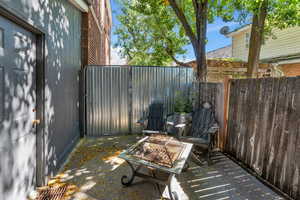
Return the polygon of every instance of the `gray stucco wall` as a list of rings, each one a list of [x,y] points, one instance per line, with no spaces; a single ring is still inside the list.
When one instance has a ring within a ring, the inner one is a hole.
[[[66,157],[79,138],[79,99],[78,90],[79,84],[78,71],[81,65],[81,50],[80,46],[81,30],[81,12],[78,10],[66,0],[1,0],[0,5],[10,11],[32,24],[40,30],[45,33],[45,117],[45,149],[46,167],[45,171],[46,175],[50,175],[54,174],[64,161]]]

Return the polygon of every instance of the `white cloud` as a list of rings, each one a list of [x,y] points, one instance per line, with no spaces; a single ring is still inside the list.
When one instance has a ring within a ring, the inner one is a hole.
[[[119,47],[115,48],[112,47],[111,50],[111,65],[126,65],[127,63],[126,59],[121,57],[119,54],[120,49]]]

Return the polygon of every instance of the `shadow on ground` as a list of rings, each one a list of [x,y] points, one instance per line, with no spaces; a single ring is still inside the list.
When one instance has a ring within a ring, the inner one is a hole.
[[[128,147],[140,138],[136,136],[121,136],[117,137],[113,137],[93,138],[83,139],[71,155],[61,172],[57,177],[50,182],[50,184],[61,183],[66,183],[72,186],[71,199],[76,200],[153,200],[160,199],[157,189],[153,184],[145,182],[138,178],[136,178],[132,186],[128,187],[123,187],[120,180],[123,175],[130,174],[130,169],[125,162],[117,157],[122,150]],[[196,199],[215,200],[231,199],[236,200],[268,200],[283,199],[266,186],[261,183],[221,153],[216,153],[213,157],[213,165],[209,166],[205,165],[199,167],[191,162],[189,170],[176,177],[172,182],[172,189],[178,193],[180,200],[192,200]],[[161,188],[164,197],[168,198],[167,193],[167,188]]]

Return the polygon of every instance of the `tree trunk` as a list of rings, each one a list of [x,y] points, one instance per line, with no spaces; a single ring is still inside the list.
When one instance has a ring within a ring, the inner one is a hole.
[[[206,55],[206,51],[205,49],[206,45],[207,19],[208,6],[208,2],[209,1],[206,0],[198,2],[197,15],[196,13],[198,23],[197,24],[197,35],[198,43],[196,52],[197,73],[199,80],[204,81],[206,81],[207,74]]]
[[[206,55],[205,51],[206,39],[207,19],[208,7],[208,0],[193,0],[193,2],[196,18],[196,28],[197,34],[195,35],[187,19],[182,10],[177,4],[176,0],[168,0],[177,17],[181,23],[186,33],[186,34],[189,38],[193,47],[194,53],[196,58],[197,68],[197,73],[198,79],[203,80],[205,80],[206,76],[207,69],[206,68]]]
[[[257,77],[257,73],[259,68],[259,62],[261,47],[263,41],[265,20],[267,15],[267,10],[268,4],[267,0],[264,0],[260,8],[259,9],[258,13],[255,13],[253,17],[252,22],[251,32],[249,48],[248,61],[248,66],[247,73],[248,77],[252,78]]]

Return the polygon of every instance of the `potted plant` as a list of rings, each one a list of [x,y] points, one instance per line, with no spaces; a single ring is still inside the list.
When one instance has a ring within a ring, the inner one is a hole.
[[[184,115],[188,113],[192,112],[192,104],[188,96],[183,95],[182,92],[177,92],[175,95],[175,99],[174,110],[176,114]]]
[[[178,128],[174,128],[176,125],[180,124],[184,124],[188,123],[189,120],[191,115],[190,113],[192,112],[192,104],[188,96],[185,95],[181,92],[177,92],[175,95],[174,112],[175,112],[171,120],[173,123],[173,127],[171,131],[173,134],[178,135]]]

